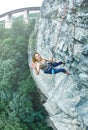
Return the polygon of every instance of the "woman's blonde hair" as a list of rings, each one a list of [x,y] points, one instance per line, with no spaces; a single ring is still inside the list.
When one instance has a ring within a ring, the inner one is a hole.
[[[37,61],[35,57],[36,54],[40,54],[37,52],[35,52],[32,57],[32,61],[34,62],[38,62]]]

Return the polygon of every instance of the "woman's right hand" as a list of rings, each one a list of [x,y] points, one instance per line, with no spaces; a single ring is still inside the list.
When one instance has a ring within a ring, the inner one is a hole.
[[[36,65],[33,61],[30,66],[32,69],[36,69]]]
[[[32,62],[30,66],[31,68],[35,70],[36,75],[39,75],[39,69],[40,71],[39,65],[33,62]]]

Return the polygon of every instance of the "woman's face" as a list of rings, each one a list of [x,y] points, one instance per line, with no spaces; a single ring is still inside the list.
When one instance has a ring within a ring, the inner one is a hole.
[[[42,58],[41,58],[40,54],[36,53],[38,54],[35,54],[35,58],[37,61],[41,61]]]

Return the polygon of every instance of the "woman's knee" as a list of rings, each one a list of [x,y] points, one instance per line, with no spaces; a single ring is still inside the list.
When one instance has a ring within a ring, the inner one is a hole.
[[[58,73],[61,72],[65,73],[67,71],[63,68],[58,68],[60,69],[54,69],[54,73]]]
[[[64,73],[67,71],[63,68],[61,68],[60,71]]]

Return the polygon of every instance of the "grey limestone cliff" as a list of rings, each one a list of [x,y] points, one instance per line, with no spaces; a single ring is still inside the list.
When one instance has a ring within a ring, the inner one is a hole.
[[[68,76],[62,73],[61,73],[54,75],[47,75],[42,73],[44,72],[41,72],[39,76],[36,76],[33,72],[33,76],[36,82],[38,87],[43,94],[47,97],[46,103],[44,103],[44,107],[45,107],[49,114],[50,119],[53,123],[55,126],[57,130],[88,130],[88,1],[86,0],[44,0],[42,4],[41,11],[41,17],[39,21],[38,32],[36,46],[36,50],[44,57],[50,59],[53,55],[55,59],[63,61],[63,59],[66,63],[64,67],[65,68],[69,71],[70,71],[71,75]]]

